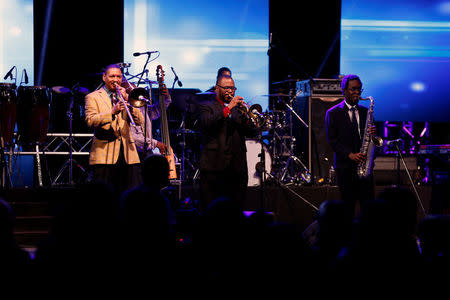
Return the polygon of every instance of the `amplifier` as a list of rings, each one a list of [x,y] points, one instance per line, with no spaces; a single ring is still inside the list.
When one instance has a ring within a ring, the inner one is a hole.
[[[403,162],[396,157],[379,156],[375,158],[374,165],[373,174],[376,185],[388,185],[397,184],[400,179],[400,185],[407,185],[411,183],[405,169]],[[404,160],[413,181],[415,182],[420,178],[420,174],[416,157],[404,157]]]
[[[342,97],[341,83],[341,79],[321,79],[317,78],[312,80],[311,79],[297,82],[297,97],[321,96],[325,95],[328,96],[335,96]]]

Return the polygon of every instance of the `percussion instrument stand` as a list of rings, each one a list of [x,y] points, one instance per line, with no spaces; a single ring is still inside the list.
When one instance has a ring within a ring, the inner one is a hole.
[[[420,204],[423,214],[426,215],[426,211],[419,195],[416,188],[413,180],[410,174],[409,170],[401,153],[401,151],[398,145],[398,142],[394,143],[397,151],[397,172],[398,180],[397,187],[400,187],[400,161],[401,161],[403,165],[408,176],[408,178],[412,186],[418,202]]]
[[[71,90],[70,104],[67,113],[66,113],[69,118],[69,158],[64,164],[57,175],[52,183],[52,186],[56,184],[59,178],[63,173],[67,167],[69,168],[68,175],[68,184],[73,186],[74,185],[73,178],[73,163],[75,163],[82,172],[86,173],[86,171],[77,161],[73,159],[73,129],[72,124],[73,118],[73,114],[72,112],[74,99],[73,90],[78,84],[76,84]]]
[[[4,190],[5,189],[9,187],[12,187],[12,184],[10,171],[7,164],[4,149],[4,141],[3,137],[1,133],[2,132],[1,123],[0,126],[0,141],[1,139],[0,148],[0,159],[1,179],[0,177],[1,186]]]

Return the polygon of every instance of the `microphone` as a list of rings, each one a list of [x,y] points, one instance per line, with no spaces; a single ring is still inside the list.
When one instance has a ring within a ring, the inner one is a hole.
[[[13,78],[12,76],[12,72],[16,66],[13,66],[4,77],[4,80],[6,80],[9,76],[11,80]]]
[[[399,139],[388,141],[386,143],[387,146],[391,146],[390,145],[398,143],[403,142],[403,140],[399,138]]]
[[[272,33],[270,33],[269,38],[269,48],[267,52],[267,55],[270,56],[272,48]]]
[[[150,100],[146,98],[141,95],[138,97],[138,100],[144,101],[148,103],[150,103]]]
[[[146,52],[137,52],[133,53],[133,56],[138,57],[136,56],[145,55],[151,55],[153,53],[157,53],[160,51],[148,51]]]
[[[182,84],[177,75],[173,67],[171,67],[171,69],[175,76],[175,80],[178,82],[178,86],[181,87],[182,87]]]
[[[27,83],[29,82],[27,73],[26,69],[24,69],[25,83],[25,84],[29,84]]]

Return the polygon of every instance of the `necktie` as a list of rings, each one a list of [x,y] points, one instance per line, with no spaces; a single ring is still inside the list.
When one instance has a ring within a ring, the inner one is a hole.
[[[117,97],[115,93],[112,93],[111,96],[111,103],[113,107],[117,101]]]
[[[349,110],[351,110],[351,119],[353,136],[355,140],[354,147],[355,149],[353,150],[359,150],[360,146],[360,136],[358,128],[358,123],[356,118],[356,114],[355,112],[356,108],[354,107],[353,107]]]

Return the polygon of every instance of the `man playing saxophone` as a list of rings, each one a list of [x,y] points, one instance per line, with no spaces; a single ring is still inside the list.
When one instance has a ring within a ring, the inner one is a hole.
[[[359,201],[360,210],[364,209],[370,200],[374,199],[374,188],[373,177],[371,171],[367,177],[360,177],[357,173],[358,165],[364,163],[368,158],[367,153],[361,152],[362,140],[366,133],[372,136],[376,135],[376,129],[371,122],[366,128],[366,121],[368,117],[368,108],[358,104],[361,98],[362,88],[362,83],[360,79],[357,75],[350,74],[343,77],[341,85],[342,90],[345,100],[329,109],[326,113],[326,131],[328,142],[334,152],[334,165],[336,172],[337,183],[341,194],[341,198],[345,203],[348,209],[349,217],[354,218],[356,205]]]

